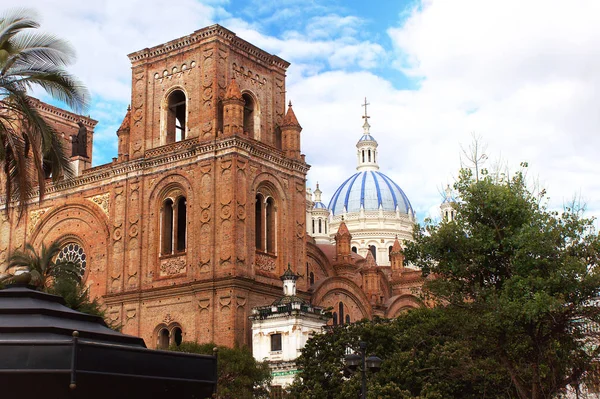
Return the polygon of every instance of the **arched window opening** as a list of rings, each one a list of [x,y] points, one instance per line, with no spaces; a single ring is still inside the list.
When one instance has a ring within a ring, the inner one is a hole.
[[[253,99],[250,95],[245,93],[241,96],[245,102],[244,109],[243,123],[243,127],[244,133],[248,134],[250,138],[255,138],[254,132],[255,132],[254,120],[255,116],[255,103]]]
[[[357,248],[358,247],[354,246],[351,248],[352,252],[357,253]]]
[[[345,319],[345,323],[348,324],[352,323],[351,322],[350,315],[346,315]]]
[[[365,152],[363,149],[362,154],[362,162],[365,162]]]
[[[334,312],[333,315],[333,324],[334,326],[338,324],[338,316],[336,312]]]
[[[394,247],[390,246],[389,245],[388,252],[388,259],[391,264],[392,256],[392,248]]]
[[[186,203],[186,197],[182,197],[178,200],[177,209],[177,247],[176,245],[177,252],[181,252],[185,251],[186,247],[186,226],[187,222]]]
[[[276,245],[275,229],[276,231],[275,214],[276,213],[275,204],[273,198],[268,198],[266,205],[266,248],[268,253],[275,253],[276,249]]]
[[[448,220],[448,211],[445,211],[445,219]]]
[[[371,151],[369,148],[368,153],[368,161],[371,162]]]
[[[166,131],[166,144],[177,141],[185,140],[186,118],[186,97],[183,91],[179,90],[174,90],[169,96],[167,100]]]
[[[173,201],[169,198],[163,203],[162,212],[162,224],[161,228],[162,238],[162,247],[161,254],[166,255],[172,254],[173,232]]]
[[[315,221],[313,218],[312,223],[312,233],[315,234]]]
[[[344,306],[343,302],[339,302],[339,320],[340,324],[343,324],[344,322]]]
[[[260,194],[256,196],[255,211],[255,240],[256,250],[264,250],[263,219],[262,211],[263,207],[263,198]]]
[[[370,245],[369,247],[369,251],[370,250],[373,257],[375,261],[377,260],[376,255],[377,250],[375,246],[374,245]]]
[[[63,262],[69,262],[78,265],[80,269],[80,279],[84,276],[87,264],[87,257],[83,248],[79,244],[71,242],[66,244],[61,250],[56,257],[56,263]]]
[[[313,285],[315,281],[314,273],[310,271],[309,278],[310,285]]]
[[[176,199],[175,204],[171,198],[167,198],[163,203],[161,210],[161,255],[170,255],[174,253],[186,252],[187,226],[187,203],[186,198],[182,196]]]
[[[451,218],[454,219],[454,211],[451,211]]]
[[[320,218],[318,221],[318,229],[319,233],[322,233],[322,221]]]
[[[172,332],[173,340],[173,344],[177,345],[175,346],[180,346],[183,340],[181,328],[177,327],[175,327]]]
[[[325,220],[324,223],[324,231],[326,235],[327,233],[327,220]]]
[[[165,350],[168,349],[169,345],[169,332],[167,328],[164,328],[159,331],[158,338],[157,349],[161,349]]]

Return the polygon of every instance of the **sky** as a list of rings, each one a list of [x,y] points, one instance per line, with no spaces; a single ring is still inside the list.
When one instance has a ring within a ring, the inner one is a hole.
[[[461,151],[471,145],[475,136],[484,145],[488,168],[501,163],[514,173],[522,162],[528,162],[527,174],[532,183],[547,190],[550,208],[560,209],[575,199],[585,202],[588,216],[600,216],[600,23],[600,0],[390,0],[368,1],[344,0],[180,0],[173,2],[150,0],[19,0],[19,6],[36,10],[42,22],[41,30],[66,39],[75,47],[79,60],[69,69],[86,84],[92,95],[91,117],[99,121],[94,133],[94,166],[108,162],[117,154],[117,131],[130,101],[131,75],[127,54],[186,35],[216,22],[257,46],[292,63],[287,74],[287,99],[293,101],[295,113],[302,127],[302,151],[311,167],[306,185],[314,189],[318,181],[326,205],[337,187],[356,170],[356,143],[362,134],[363,101],[368,98],[371,133],[379,143],[379,170],[393,179],[408,196],[419,219],[438,216],[443,188],[456,180],[461,163]],[[14,1],[0,0],[0,11],[14,6]]]

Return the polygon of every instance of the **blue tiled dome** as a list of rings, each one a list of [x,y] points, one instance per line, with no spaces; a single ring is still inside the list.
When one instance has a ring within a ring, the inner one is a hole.
[[[313,209],[327,209],[326,205],[322,202],[318,201],[320,202],[315,202],[313,206]]]
[[[399,186],[388,177],[379,171],[364,170],[356,173],[341,184],[334,194],[328,206],[333,215],[342,214],[345,206],[348,212],[359,212],[362,206],[367,211],[379,210],[380,204],[384,211],[396,211],[396,207],[398,207],[399,212],[411,215],[415,214],[408,198]]]
[[[375,143],[377,143],[375,139],[369,134],[363,134],[359,140],[359,143],[363,141],[371,141]]]

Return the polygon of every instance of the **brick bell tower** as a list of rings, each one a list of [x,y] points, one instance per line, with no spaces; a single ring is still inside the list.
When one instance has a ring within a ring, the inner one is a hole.
[[[229,345],[250,343],[251,326],[248,320],[252,307],[270,304],[281,292],[280,277],[290,263],[293,272],[306,263],[304,198],[306,174],[309,168],[300,152],[300,126],[291,108],[285,112],[285,73],[289,63],[254,46],[219,25],[214,25],[167,43],[130,54],[132,66],[132,88],[131,107],[119,131],[119,153],[115,167],[144,164],[144,171],[125,184],[137,187],[122,205],[126,210],[115,209],[114,224],[126,224],[140,216],[140,240],[115,252],[117,260],[123,263],[123,275],[130,275],[121,287],[114,286],[106,304],[126,307],[134,292],[142,298],[136,305],[141,315],[137,325],[133,322],[124,327],[124,332],[141,335],[149,342],[163,342],[161,326],[177,325],[177,332],[183,339]]]

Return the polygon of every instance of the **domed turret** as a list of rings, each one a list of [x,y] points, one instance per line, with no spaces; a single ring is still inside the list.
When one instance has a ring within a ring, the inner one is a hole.
[[[352,250],[363,256],[370,250],[379,265],[390,265],[390,254],[396,235],[405,240],[410,240],[412,236],[412,230],[415,218],[414,211],[408,198],[400,186],[379,170],[378,157],[378,143],[371,134],[367,108],[368,104],[365,98],[365,111],[362,135],[356,144],[357,152],[357,172],[345,180],[334,193],[328,206],[331,215],[330,230],[335,232],[343,216],[348,229],[352,235]]]

